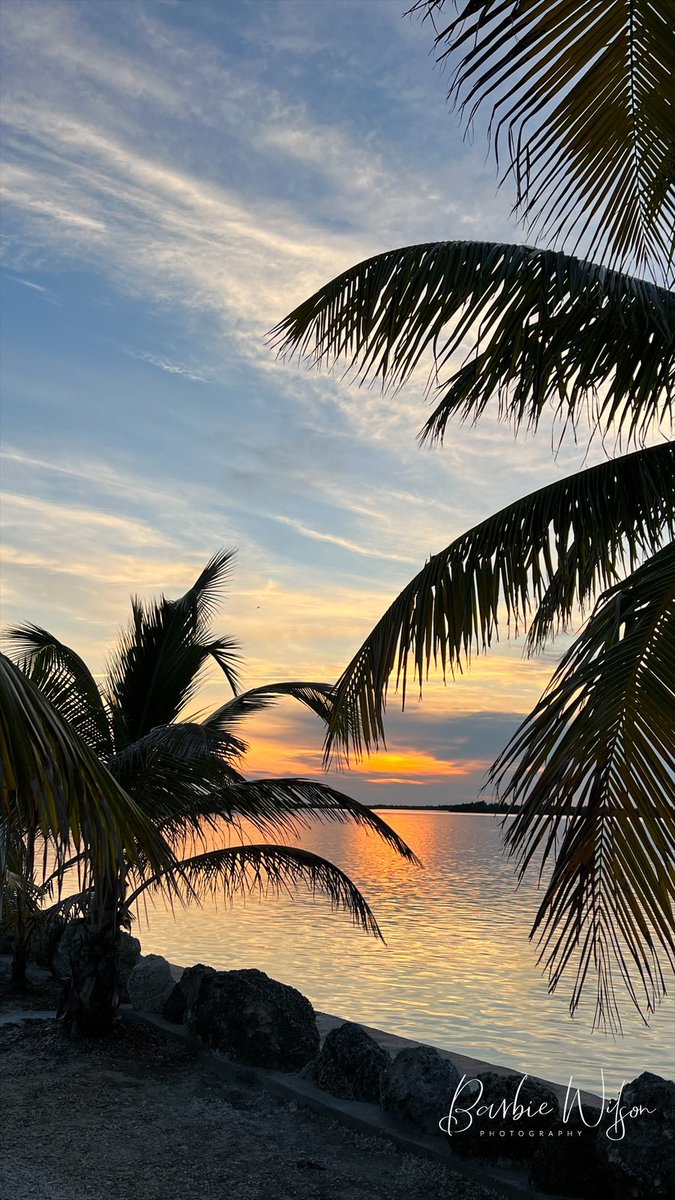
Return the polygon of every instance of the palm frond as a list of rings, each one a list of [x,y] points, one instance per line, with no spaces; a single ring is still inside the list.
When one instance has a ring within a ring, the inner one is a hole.
[[[360,648],[336,685],[333,711],[326,742],[327,756],[335,748],[360,755],[384,739],[384,716],[389,678],[393,673],[405,699],[410,674],[421,687],[432,662],[445,673],[461,670],[473,653],[483,653],[500,634],[500,605],[505,607],[507,633],[516,635],[535,611],[535,644],[569,626],[577,606],[587,604],[600,590],[616,583],[622,568],[633,570],[642,558],[658,549],[675,522],[675,443],[666,443],[625,455],[553,483],[512,504],[468,531],[431,559],[397,597]]]
[[[220,608],[225,590],[232,572],[236,552],[234,548],[218,550],[208,562],[193,585],[183,597],[174,603],[179,605],[192,606],[196,624],[202,633],[209,627],[211,621]]]
[[[658,271],[667,277],[672,273],[674,224],[672,78],[675,62],[672,10],[665,0],[593,0],[572,4],[565,0],[524,3],[513,0],[464,0],[451,20],[436,32],[435,42],[441,60],[452,68],[449,99],[469,125],[480,108],[487,107],[498,164],[505,158],[508,164],[504,177],[513,176],[517,189],[516,211],[545,236],[575,239],[575,247],[587,231],[590,211],[594,216],[588,253],[604,258],[609,264]],[[435,18],[443,15],[446,0],[417,0],[411,11]]]
[[[228,639],[213,640],[209,627],[209,622],[229,573],[233,551],[221,551],[212,558],[193,586],[179,600],[171,601],[163,597],[144,606],[139,600],[132,601],[132,621],[121,637],[109,663],[108,692],[115,734],[115,746],[118,751],[157,727],[170,724],[195,695],[202,669],[211,656],[217,661],[234,687],[236,683],[233,643]]]
[[[314,820],[350,821],[377,834],[397,853],[410,862],[419,865],[417,858],[401,837],[378,815],[347,795],[317,780],[293,777],[243,780],[231,785],[220,796],[227,808],[230,819],[245,819],[264,833],[279,832],[294,833]],[[214,796],[212,811],[216,814],[218,799]]]
[[[289,697],[297,700],[307,707],[327,723],[331,715],[333,686],[325,683],[287,681],[264,685],[239,694],[221,706],[204,721],[204,727],[210,731],[223,730],[252,714],[270,707],[278,698]]]
[[[109,767],[116,779],[135,800],[139,807],[172,842],[197,829],[201,823],[213,823],[214,814],[228,819],[230,812],[226,797],[229,787],[240,782],[242,777],[231,762],[240,756],[241,742],[225,731],[211,733],[200,724],[179,722],[172,725],[158,727],[126,747],[110,760]]]
[[[241,657],[239,644],[233,637],[223,636],[204,645],[204,650],[218,665],[227,679],[232,691],[236,695],[240,685],[240,679]]]
[[[347,911],[357,926],[383,940],[378,924],[367,902],[359,890],[341,869],[319,856],[305,850],[275,845],[243,845],[203,853],[184,860],[172,871],[144,880],[129,898],[126,904],[131,905],[149,888],[166,891],[169,881],[173,891],[186,901],[199,900],[208,895],[222,895],[227,899],[240,896],[279,894],[283,891],[291,895],[305,885],[314,896],[318,893],[326,895],[333,909]]]
[[[29,674],[35,684],[53,706],[99,756],[105,760],[112,751],[111,735],[108,716],[102,697],[95,680],[83,659],[74,651],[42,628],[28,622],[9,629],[6,635],[8,641],[17,648],[17,652],[25,661],[24,672]]]
[[[95,903],[95,894],[93,888],[86,888],[80,891],[59,899],[48,908],[44,910],[46,920],[55,928],[62,922],[68,922],[86,918],[93,908]]]
[[[22,872],[8,867],[0,875],[0,890],[2,894],[2,902],[0,910],[2,932],[19,936],[34,948],[36,944],[44,942],[48,927],[46,912],[42,907],[43,891],[32,879]]]
[[[546,692],[493,766],[489,780],[514,807],[504,840],[517,860],[521,877],[534,864],[541,872],[550,858],[555,862],[531,935],[538,936],[552,991],[568,969],[577,963],[570,1008],[574,1013],[591,970],[596,976],[596,1021],[613,1026],[619,1022],[613,970],[617,971],[642,1015],[652,1012],[666,990],[663,965],[674,965],[673,904],[675,893],[675,546],[671,543],[601,597],[587,625],[561,661]]]
[[[29,830],[39,830],[45,838],[53,838],[58,854],[65,858],[71,846],[86,846],[92,870],[102,877],[116,871],[125,860],[136,861],[138,843],[143,845],[146,856],[159,869],[172,860],[161,837],[88,746],[57,712],[24,674],[4,655],[0,655],[0,813]]]
[[[380,380],[385,387],[399,388],[429,355],[433,361],[427,389],[433,393],[435,410],[423,429],[423,438],[442,440],[448,420],[454,413],[476,421],[496,397],[501,419],[535,430],[546,410],[574,426],[583,417],[603,436],[614,437],[618,427],[629,443],[643,441],[655,424],[672,419],[675,348],[675,296],[654,284],[556,252],[506,244],[452,241],[410,246],[380,254],[345,271],[296,308],[270,332],[271,345],[282,355],[296,355],[316,366],[343,359],[359,383]]]

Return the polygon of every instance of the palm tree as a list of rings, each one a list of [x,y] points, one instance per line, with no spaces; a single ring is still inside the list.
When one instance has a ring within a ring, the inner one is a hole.
[[[33,879],[38,839],[51,849],[58,872],[75,853],[84,863],[84,884],[97,885],[117,876],[125,863],[135,866],[139,859],[157,872],[172,864],[173,857],[161,835],[86,744],[40,692],[33,681],[4,655],[0,655],[0,918],[16,937],[12,981],[19,988],[25,986],[25,965],[30,939],[40,924],[42,892]],[[95,926],[101,913],[91,912]]]
[[[516,213],[544,236],[560,238],[559,248],[452,241],[406,247],[375,256],[342,273],[282,320],[270,335],[279,353],[320,365],[342,360],[357,380],[398,389],[427,361],[434,408],[421,433],[422,441],[442,442],[454,414],[476,423],[492,402],[515,430],[536,430],[547,411],[575,430],[586,419],[593,435],[629,451],[534,492],[478,524],[431,558],[388,608],[337,683],[325,752],[360,755],[383,741],[387,688],[392,676],[404,696],[411,674],[421,686],[432,664],[453,673],[491,645],[501,631],[528,631],[527,650],[532,653],[594,605],[590,618],[560,663],[547,690],[493,766],[487,779],[515,813],[505,827],[505,842],[522,873],[547,862],[552,869],[534,925],[552,991],[568,969],[577,970],[569,1008],[574,1012],[590,975],[596,979],[596,1022],[621,1026],[614,981],[616,969],[645,1020],[666,992],[666,967],[675,961],[672,914],[675,879],[673,699],[675,694],[675,443],[659,428],[671,430],[675,303],[672,291],[674,195],[670,83],[674,32],[666,0],[588,0],[571,6],[563,1],[464,0],[435,36],[439,55],[452,70],[449,98],[470,121],[483,103],[491,107],[490,129],[500,161],[517,185]],[[410,11],[442,23],[446,0],[418,0]]]
[[[226,895],[304,886],[326,894],[334,907],[348,911],[357,925],[381,937],[375,918],[360,891],[339,868],[314,853],[277,843],[282,834],[296,831],[314,818],[354,821],[378,833],[393,849],[411,861],[416,861],[408,847],[384,821],[352,799],[317,780],[293,778],[245,780],[238,767],[247,747],[238,732],[242,719],[265,708],[279,696],[292,696],[326,721],[330,715],[333,689],[326,683],[278,682],[239,692],[239,655],[231,637],[214,637],[209,626],[231,566],[232,552],[220,552],[212,558],[191,588],[179,600],[132,601],[132,621],[110,657],[105,682],[101,690],[81,657],[45,630],[28,624],[12,629],[8,635],[43,694],[82,739],[155,828],[172,855],[171,862],[159,862],[136,846],[112,878],[94,880],[63,904],[69,915],[79,911],[89,920],[93,904],[106,937],[79,943],[67,1007],[71,1022],[91,1028],[109,1022],[114,1011],[115,938],[130,909],[148,889],[161,890],[172,899],[197,900],[218,890]],[[219,666],[232,697],[204,719],[180,719],[197,692],[204,668],[211,660]],[[207,835],[238,827],[246,819],[266,840],[258,844],[206,849]],[[80,861],[76,855],[65,867]]]

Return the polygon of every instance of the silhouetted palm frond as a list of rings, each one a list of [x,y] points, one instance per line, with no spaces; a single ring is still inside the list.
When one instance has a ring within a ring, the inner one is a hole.
[[[209,626],[220,587],[229,568],[230,552],[222,552],[213,558],[194,586],[178,601],[132,602],[132,620],[111,660],[106,704],[81,659],[44,631],[24,625],[12,637],[27,656],[25,666],[99,746],[101,741],[87,716],[93,707],[107,723],[106,771],[152,829],[167,855],[159,861],[139,837],[132,853],[119,854],[117,878],[108,887],[91,889],[90,881],[101,877],[90,870],[86,852],[73,855],[66,845],[47,883],[50,893],[61,884],[65,868],[76,865],[80,874],[80,892],[54,909],[63,915],[97,912],[109,926],[119,920],[129,888],[152,879],[173,899],[195,894],[190,882],[198,848],[203,878],[211,878],[215,862],[226,890],[247,886],[253,861],[249,855],[243,875],[242,858],[214,858],[208,842],[242,830],[246,821],[268,838],[299,831],[313,820],[350,820],[378,834],[392,849],[414,864],[417,860],[406,844],[381,818],[343,793],[310,779],[287,778],[246,781],[236,767],[247,746],[233,731],[244,718],[287,696],[299,701],[327,722],[333,709],[331,684],[294,681],[271,683],[234,696],[203,721],[181,721],[178,717],[196,688],[202,666],[209,656],[216,658],[232,684],[232,639],[213,639]],[[273,883],[282,877],[322,888],[339,904],[350,909],[366,928],[373,928],[370,911],[357,890],[337,868],[301,851],[275,846],[260,859],[260,868]],[[20,841],[24,831],[20,828],[12,833]]]
[[[521,876],[535,859],[543,868],[550,856],[556,860],[532,932],[540,937],[542,958],[555,988],[567,966],[578,959],[571,1009],[576,1008],[591,965],[597,976],[597,1020],[612,1025],[619,1021],[612,971],[617,968],[639,1010],[651,1012],[666,991],[662,963],[675,964],[675,943],[672,918],[675,893],[675,728],[675,547],[671,543],[601,598],[586,626],[561,661],[548,688],[492,768],[490,780],[515,807],[506,829],[506,844],[518,860]]]
[[[147,858],[161,868],[168,860],[162,838],[89,747],[50,704],[23,672],[5,656],[0,654],[0,759],[1,773],[0,814],[18,822],[23,830],[39,830],[44,837],[52,839],[61,855],[65,854],[70,846],[86,846],[92,869],[101,876],[136,858],[138,845],[142,844]]]
[[[441,440],[453,413],[477,421],[489,403],[497,398],[501,418],[535,430],[547,408],[574,425],[583,417],[601,434],[614,437],[619,426],[627,441],[640,442],[655,424],[672,416],[675,353],[675,296],[653,284],[559,253],[510,244],[452,241],[406,247],[375,256],[347,270],[302,303],[270,332],[271,344],[281,355],[296,355],[316,365],[343,359],[359,381],[381,380],[384,386],[400,387],[430,354],[434,362],[428,384],[436,408],[424,427],[423,437]]]
[[[384,740],[384,716],[389,679],[393,672],[404,701],[410,675],[421,686],[432,663],[444,672],[461,669],[473,653],[483,653],[498,636],[501,626],[514,635],[534,613],[534,639],[538,644],[559,629],[568,627],[576,610],[618,579],[622,569],[633,570],[643,557],[657,550],[675,523],[675,443],[665,443],[625,455],[553,483],[517,501],[468,531],[431,559],[397,597],[361,646],[335,687],[332,716],[327,739],[327,754],[334,748],[359,756]]]
[[[233,818],[250,822],[262,832],[297,832],[315,820],[349,821],[378,834],[389,847],[411,863],[418,863],[417,858],[401,837],[373,811],[342,792],[312,778],[281,777],[264,779],[245,780],[229,786],[222,794],[222,800]]]
[[[675,66],[673,7],[665,0],[544,0],[534,3],[518,0],[462,0],[448,21],[446,0],[417,0],[410,10],[434,18],[438,56],[452,69],[449,98],[469,125],[480,108],[488,108],[497,160],[507,160],[506,176],[513,175],[517,189],[517,212],[538,227],[544,236],[578,240],[586,236],[590,254],[602,257],[611,265],[625,265],[641,270],[654,266],[667,278],[672,270],[674,221],[672,79]]]
[[[324,683],[288,681],[265,685],[240,693],[220,707],[204,721],[204,727],[210,730],[224,729],[253,713],[266,709],[279,698],[290,697],[297,700],[307,707],[327,723],[332,712],[332,685]]]
[[[118,751],[158,726],[171,724],[194,696],[200,682],[202,669],[211,657],[218,663],[232,687],[236,690],[238,653],[231,638],[214,639],[208,625],[230,570],[234,551],[221,551],[213,557],[194,585],[179,600],[171,601],[163,597],[146,605],[137,600],[132,601],[132,623],[122,635],[110,661],[106,690],[112,715],[115,746]]]
[[[283,891],[291,895],[304,885],[313,895],[318,893],[326,895],[333,908],[348,912],[357,926],[383,940],[378,924],[365,898],[342,870],[319,856],[302,849],[271,845],[242,845],[207,852],[185,859],[170,872],[145,879],[128,899],[128,905],[134,904],[148,888],[172,892],[183,897],[186,902],[220,894],[229,899],[237,896],[278,894]]]
[[[96,682],[85,662],[78,654],[47,631],[28,622],[10,629],[6,636],[25,660],[24,668],[40,691],[60,714],[70,724],[97,755],[105,760],[113,752],[108,714]]]

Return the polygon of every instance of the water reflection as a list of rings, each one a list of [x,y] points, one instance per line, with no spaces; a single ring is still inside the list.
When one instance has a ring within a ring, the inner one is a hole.
[[[179,963],[203,961],[222,968],[255,966],[305,992],[317,1008],[566,1083],[571,1074],[578,1085],[599,1091],[601,1067],[610,1088],[646,1069],[669,1075],[675,1073],[672,1034],[675,1006],[670,999],[647,1030],[627,1008],[623,1039],[591,1033],[590,1006],[572,1022],[567,1009],[567,994],[549,996],[528,934],[539,896],[533,879],[515,890],[513,866],[501,855],[499,821],[488,815],[401,811],[382,814],[423,860],[423,870],[402,861],[380,839],[352,824],[316,823],[288,843],[306,846],[344,868],[370,901],[387,941],[385,946],[350,927],[350,917],[331,912],[327,902],[304,894],[293,900],[285,896],[211,903],[174,914],[160,906],[149,908],[147,922],[141,913],[138,930],[145,952],[158,952]],[[252,830],[250,841],[263,840]]]

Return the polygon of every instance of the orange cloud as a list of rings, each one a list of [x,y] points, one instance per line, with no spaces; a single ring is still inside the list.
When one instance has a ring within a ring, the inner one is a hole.
[[[401,785],[418,786],[422,787],[426,785],[426,780],[417,779],[413,778],[389,777],[374,778],[366,777],[365,781],[370,784],[381,785]]]
[[[486,761],[470,759],[450,760],[436,758],[433,754],[407,747],[394,752],[382,751],[374,753],[361,766],[353,765],[345,777],[355,777],[377,785],[404,783],[422,786],[433,780],[439,782],[450,777],[464,777],[484,770],[489,765]],[[244,768],[247,774],[266,775],[324,775],[321,733],[314,747],[292,745],[293,741],[257,736]]]
[[[465,775],[471,770],[472,764],[465,761],[439,760],[431,754],[409,748],[394,752],[383,751],[373,754],[367,761],[367,775],[383,775],[389,778],[412,776],[433,776],[437,777]]]

